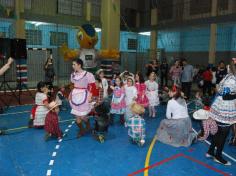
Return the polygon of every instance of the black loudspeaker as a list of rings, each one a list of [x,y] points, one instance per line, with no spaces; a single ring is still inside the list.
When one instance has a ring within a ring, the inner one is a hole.
[[[11,39],[10,54],[12,58],[17,59],[27,59],[26,41],[25,39]]]
[[[0,38],[0,59],[9,58],[11,54],[10,55],[11,50],[10,45],[11,47],[11,39],[7,38]]]

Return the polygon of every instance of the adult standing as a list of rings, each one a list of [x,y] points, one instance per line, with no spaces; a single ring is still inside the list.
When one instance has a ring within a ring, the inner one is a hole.
[[[163,57],[162,62],[160,66],[160,71],[161,83],[161,87],[169,86],[168,85],[168,64],[166,58],[164,58]]]
[[[74,85],[74,87],[69,96],[69,100],[72,110],[71,109],[71,114],[75,115],[76,119],[77,126],[81,129],[80,130],[77,136],[78,138],[84,135],[86,131],[90,130],[90,124],[88,116],[87,116],[90,112],[93,106],[89,103],[92,101],[92,93],[95,87],[95,79],[92,73],[83,70],[83,62],[81,59],[77,59],[72,62],[72,66],[74,70],[74,71],[71,75],[71,81]],[[84,128],[84,124],[82,123],[85,123],[86,129]]]
[[[219,84],[222,79],[227,75],[227,71],[224,61],[220,61],[218,67],[217,66],[216,77],[216,84]]]
[[[49,56],[51,57],[48,57],[44,65],[45,75],[45,80],[44,80],[47,85],[49,89],[49,96],[51,96],[51,92],[53,91],[53,84],[55,77],[55,72],[54,68],[52,55]]]
[[[155,58],[151,63],[146,65],[147,70],[146,74],[147,78],[149,76],[151,72],[155,72],[156,75],[158,75],[159,69],[159,64],[157,60]]]
[[[182,62],[183,65],[181,77],[182,89],[182,90],[184,93],[187,99],[191,98],[190,97],[190,93],[193,79],[194,74],[194,70],[192,65],[188,64],[186,59],[183,59]]]
[[[210,117],[216,121],[218,127],[218,131],[212,138],[211,144],[207,153],[206,152],[206,157],[210,157],[214,158],[214,161],[226,165],[231,165],[231,163],[223,158],[222,156],[222,152],[224,147],[225,142],[230,131],[230,127],[231,125],[236,123],[236,58],[233,58],[230,66],[229,67],[229,73],[222,80],[219,84],[218,89],[218,94],[215,99],[211,107],[210,114],[209,112],[209,117]],[[216,148],[216,153],[215,150],[215,146]]]

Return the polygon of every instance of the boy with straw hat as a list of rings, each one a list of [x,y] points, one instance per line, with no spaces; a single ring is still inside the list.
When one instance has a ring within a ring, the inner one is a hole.
[[[129,118],[127,122],[128,130],[128,134],[130,137],[132,142],[139,145],[139,146],[143,146],[145,142],[145,122],[143,118],[140,115],[144,113],[145,110],[144,107],[140,105],[135,102],[132,104],[131,105],[131,110],[134,115],[130,118]]]
[[[59,123],[59,119],[58,115],[59,111],[59,104],[57,102],[53,101],[49,104],[49,111],[46,116],[45,120],[45,124],[44,128],[46,132],[45,137],[46,142],[50,136],[51,137],[52,136],[58,138],[56,139],[61,139],[62,137],[62,131],[60,130]]]

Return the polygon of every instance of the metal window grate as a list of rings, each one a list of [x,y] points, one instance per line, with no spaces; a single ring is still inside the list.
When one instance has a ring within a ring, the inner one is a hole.
[[[137,39],[128,39],[128,50],[136,50],[137,48]]]
[[[31,9],[32,1],[33,0],[24,0],[24,7],[25,9],[30,10]]]
[[[50,32],[50,45],[53,46],[60,46],[64,43],[66,43],[67,45],[68,41],[68,34],[64,32]]]
[[[42,45],[42,31],[38,30],[36,30],[26,29],[26,39],[27,45]]]
[[[82,16],[83,12],[83,0],[58,0],[58,13],[60,14],[71,15],[78,16]]]
[[[5,7],[14,7],[15,3],[15,0],[0,0],[0,4]]]
[[[101,0],[92,0],[91,3],[92,8],[91,6],[92,10],[91,11],[91,16],[96,17],[100,17],[101,5]]]

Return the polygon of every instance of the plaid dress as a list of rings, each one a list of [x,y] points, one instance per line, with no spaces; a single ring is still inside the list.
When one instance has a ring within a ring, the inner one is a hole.
[[[142,139],[145,139],[145,123],[144,119],[139,116],[140,115],[136,115],[128,119],[127,123],[128,129],[128,134],[133,140],[138,141]]]

